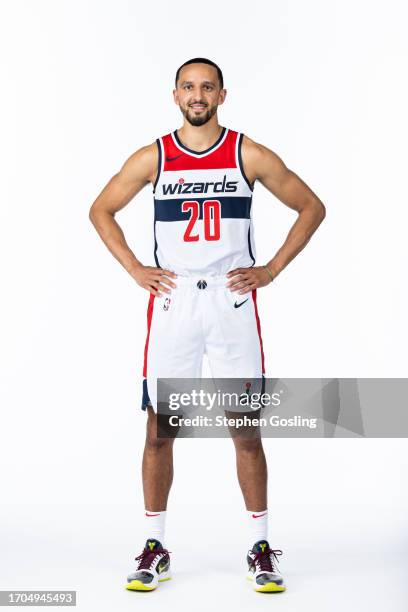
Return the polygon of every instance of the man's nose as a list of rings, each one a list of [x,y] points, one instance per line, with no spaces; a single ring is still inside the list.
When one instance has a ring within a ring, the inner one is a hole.
[[[197,88],[193,90],[193,99],[199,102],[199,101],[204,100],[204,94],[202,90],[198,87]]]

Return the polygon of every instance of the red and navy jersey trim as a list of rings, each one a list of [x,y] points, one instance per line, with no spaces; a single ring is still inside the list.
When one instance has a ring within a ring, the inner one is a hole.
[[[202,156],[207,154],[218,146],[222,140],[224,136],[226,131],[226,127],[223,127],[221,132],[218,138],[214,144],[206,150],[202,151],[196,151],[187,147],[187,146],[182,144],[177,133],[177,130],[174,130],[173,134],[175,141],[176,139],[177,144],[180,148],[185,150],[194,155]]]
[[[240,133],[239,135],[237,153],[238,161],[240,170],[243,177],[251,191],[255,190],[254,189],[254,182],[251,184],[244,170],[242,159],[242,155],[241,148],[242,150],[243,133]]]
[[[162,157],[161,172],[176,171],[237,168],[236,153],[236,146],[238,133],[227,128],[223,128],[221,135],[213,145],[205,151],[197,152],[182,145],[175,137],[175,131],[161,137],[162,153]]]
[[[153,193],[154,193],[158,182],[160,177],[162,164],[162,154],[160,140],[158,137],[156,140],[156,142],[158,150],[158,156],[157,175],[155,181],[153,185]]]

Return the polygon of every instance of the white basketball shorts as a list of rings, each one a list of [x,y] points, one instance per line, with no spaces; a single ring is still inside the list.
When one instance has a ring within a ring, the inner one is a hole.
[[[172,281],[178,286],[171,289],[171,294],[164,294],[160,297],[150,295],[147,316],[147,335],[144,354],[142,410],[150,404],[157,413],[157,378],[201,378],[203,355],[207,355],[212,378],[262,378],[265,372],[261,330],[256,301],[256,290],[242,295],[225,287],[230,280],[224,275],[204,277],[185,277],[179,276]]]

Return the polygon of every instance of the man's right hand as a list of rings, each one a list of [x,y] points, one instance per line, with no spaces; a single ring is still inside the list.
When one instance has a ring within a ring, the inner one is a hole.
[[[175,289],[177,285],[172,282],[169,278],[177,278],[177,275],[171,271],[162,268],[146,266],[139,264],[129,271],[131,275],[141,287],[148,290],[152,294],[161,298],[161,292],[171,293],[171,290],[165,285],[168,285]]]

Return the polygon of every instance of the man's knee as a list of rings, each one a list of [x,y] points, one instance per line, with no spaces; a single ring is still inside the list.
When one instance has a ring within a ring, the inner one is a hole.
[[[262,438],[254,438],[250,439],[238,436],[233,438],[234,443],[235,447],[237,453],[256,454],[262,451]]]
[[[148,410],[148,417],[146,429],[146,447],[150,450],[158,450],[171,447],[175,439],[170,438],[158,437],[157,419],[157,415],[154,413],[153,409],[149,407]]]

